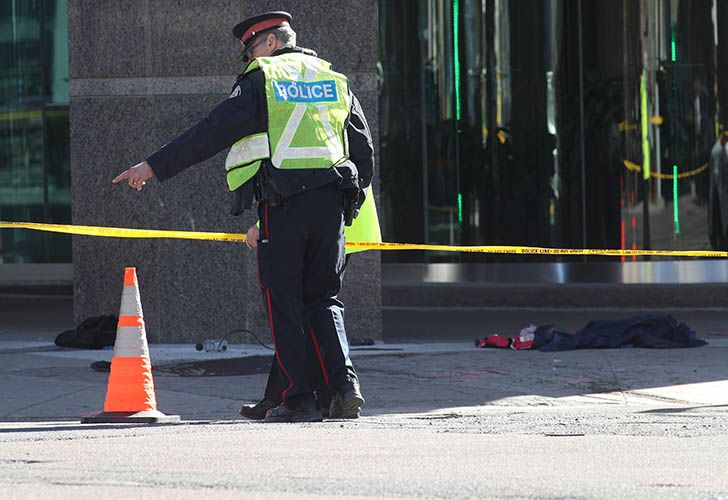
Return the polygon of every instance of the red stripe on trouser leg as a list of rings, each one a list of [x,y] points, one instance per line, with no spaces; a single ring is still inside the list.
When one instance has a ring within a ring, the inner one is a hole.
[[[322,372],[326,386],[330,389],[328,374],[321,354],[319,345],[315,336],[313,328],[311,328],[310,333],[319,362]]]
[[[260,260],[258,263],[258,275],[261,288],[265,291],[271,334],[274,345],[276,358],[281,369],[289,381],[289,385],[282,393],[281,397],[284,403],[286,395],[293,386],[293,380],[285,368],[280,357],[275,334],[274,322],[273,321],[271,299],[269,289],[265,287],[262,281],[262,276],[260,270]],[[263,225],[265,229],[265,239],[270,240],[270,235],[268,221],[268,201],[264,200],[264,218]],[[263,244],[270,244],[269,241]]]
[[[278,361],[279,365],[289,381],[289,385],[282,393],[282,399],[285,404],[285,399],[286,395],[293,385],[293,381],[292,379],[286,370],[281,360],[278,349],[275,335],[271,304],[270,293],[268,289],[265,289],[271,332],[275,350],[275,354]]]

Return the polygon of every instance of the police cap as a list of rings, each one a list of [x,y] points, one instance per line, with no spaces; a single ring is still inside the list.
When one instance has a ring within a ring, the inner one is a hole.
[[[248,18],[237,24],[233,29],[234,36],[242,42],[245,47],[257,34],[277,28],[290,25],[292,17],[288,12],[282,11],[272,11]]]

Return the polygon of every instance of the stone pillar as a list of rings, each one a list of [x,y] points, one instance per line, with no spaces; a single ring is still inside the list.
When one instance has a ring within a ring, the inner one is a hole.
[[[352,88],[361,101],[376,140],[378,119],[376,77],[377,0],[280,1],[188,0],[182,3],[169,0],[69,0],[69,52],[72,185],[72,211],[74,224],[244,233],[257,219],[254,210],[237,219],[228,215],[231,196],[225,185],[224,152],[162,184],[152,179],[141,193],[110,184],[112,178],[205,117],[216,104],[227,97],[241,68],[237,58],[241,48],[231,35],[232,26],[243,18],[275,8],[292,12],[299,45],[316,49],[334,68],[350,76]],[[183,343],[218,337],[234,329],[245,328],[269,338],[256,276],[255,254],[242,244],[178,240],[140,240],[74,237],[73,247],[75,320],[118,311],[124,266],[137,267],[148,334],[152,342]],[[342,295],[347,307],[347,326],[350,336],[381,338],[381,273],[379,252],[367,252],[353,256]]]

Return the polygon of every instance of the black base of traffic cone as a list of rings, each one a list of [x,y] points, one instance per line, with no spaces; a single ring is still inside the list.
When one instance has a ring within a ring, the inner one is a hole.
[[[80,423],[181,423],[180,415],[166,415],[156,410],[148,410],[140,412],[102,412],[97,415],[83,418]]]

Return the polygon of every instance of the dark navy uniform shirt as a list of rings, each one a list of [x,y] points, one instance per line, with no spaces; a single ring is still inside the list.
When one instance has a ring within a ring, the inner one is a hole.
[[[268,118],[263,70],[254,70],[249,73],[239,76],[230,97],[214,108],[205,119],[183,133],[146,159],[158,180],[165,181],[187,168],[203,161],[232,145],[244,137],[267,131]],[[290,169],[282,170],[271,167],[268,160],[262,166],[270,176],[277,192],[283,198],[333,182],[338,183],[342,190],[363,189],[369,186],[374,174],[374,155],[370,130],[358,100],[352,94],[352,106],[346,131],[349,145],[349,159],[331,169]],[[233,213],[240,213],[243,208],[249,208],[252,201],[253,187],[251,180],[237,191],[236,203],[239,209],[233,208]],[[296,51],[316,55],[311,51],[299,48],[283,48],[272,55]],[[363,193],[359,201],[363,203]]]

